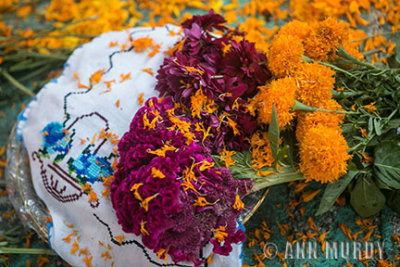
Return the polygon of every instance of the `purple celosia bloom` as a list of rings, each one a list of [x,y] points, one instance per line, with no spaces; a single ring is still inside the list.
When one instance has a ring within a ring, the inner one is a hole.
[[[231,244],[245,240],[243,231],[236,228],[236,219],[241,212],[240,208],[235,208],[235,203],[236,194],[244,195],[251,185],[249,181],[241,180],[235,181],[227,168],[214,168],[214,160],[209,156],[211,151],[197,140],[201,135],[190,121],[182,115],[182,110],[174,105],[171,96],[160,99],[152,98],[147,101],[144,107],[137,112],[131,123],[129,131],[125,134],[119,143],[118,150],[120,157],[114,179],[110,187],[111,199],[120,225],[125,232],[141,235],[143,244],[163,258],[168,254],[174,262],[190,261],[199,266],[202,262],[198,253],[210,240],[214,247],[214,252],[227,256],[232,249]],[[215,230],[222,226],[226,228],[227,237],[221,242],[214,237]]]
[[[241,151],[250,147],[246,137],[252,134],[257,126],[257,120],[247,112],[247,99],[253,97],[257,92],[257,87],[266,83],[271,76],[266,63],[266,55],[256,50],[254,44],[243,39],[243,34],[236,31],[228,31],[224,25],[225,19],[211,11],[205,16],[195,16],[182,24],[185,36],[183,42],[182,50],[176,50],[171,57],[165,58],[163,64],[158,71],[156,88],[162,96],[171,95],[175,101],[184,105],[188,109],[197,104],[192,101],[199,101],[197,97],[193,98],[200,89],[205,97],[212,100],[216,109],[201,110],[199,116],[194,116],[186,112],[186,116],[194,123],[203,123],[206,128],[210,127],[210,132],[205,141],[207,145],[213,148],[213,152],[219,153],[224,149]],[[213,33],[213,29],[220,31],[220,37]]]

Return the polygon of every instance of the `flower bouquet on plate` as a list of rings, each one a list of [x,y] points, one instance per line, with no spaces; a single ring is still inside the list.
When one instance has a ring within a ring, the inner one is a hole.
[[[125,32],[113,32],[102,35],[75,51],[68,61],[61,76],[46,85],[20,116],[16,134],[28,153],[35,190],[45,203],[51,217],[47,230],[49,242],[56,252],[73,265],[119,265],[132,261],[138,266],[241,266],[242,243],[245,239],[242,223],[244,211],[251,209],[244,199],[273,185],[300,180],[328,183],[317,214],[322,214],[332,206],[336,198],[348,187],[351,192],[351,205],[364,217],[378,212],[386,200],[380,189],[389,190],[390,199],[396,199],[398,168],[397,152],[399,111],[397,106],[398,90],[392,82],[398,78],[396,70],[377,67],[363,61],[356,42],[350,42],[349,25],[331,18],[310,24],[294,20],[280,29],[269,46],[262,48],[247,40],[245,32],[226,27],[224,18],[211,10],[207,15],[196,16],[183,22],[181,27],[170,25],[154,28],[135,28]],[[385,77],[378,87],[374,75]],[[259,202],[264,198],[257,195]]]

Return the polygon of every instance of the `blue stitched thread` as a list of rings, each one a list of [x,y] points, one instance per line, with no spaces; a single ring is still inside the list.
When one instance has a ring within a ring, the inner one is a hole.
[[[48,153],[49,154],[53,154],[57,152],[61,153],[62,155],[66,155],[71,148],[71,142],[68,142],[66,135],[63,128],[62,124],[58,122],[50,122],[49,124],[45,126],[41,133],[43,137],[43,146],[45,150],[44,154]]]

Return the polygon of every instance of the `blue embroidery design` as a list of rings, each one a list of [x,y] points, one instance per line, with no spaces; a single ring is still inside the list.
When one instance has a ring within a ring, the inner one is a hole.
[[[78,200],[83,196],[89,196],[89,203],[92,208],[98,207],[100,203],[97,197],[93,198],[90,191],[93,184],[98,182],[102,183],[107,178],[113,176],[113,164],[116,164],[117,155],[111,148],[106,150],[113,151],[106,155],[97,155],[101,147],[109,141],[109,127],[107,119],[97,112],[94,112],[77,117],[72,121],[71,116],[67,111],[67,100],[69,96],[76,94],[86,94],[90,89],[86,91],[71,92],[64,96],[64,116],[65,120],[63,122],[53,121],[47,124],[41,131],[42,137],[42,144],[39,150],[32,153],[32,159],[40,163],[41,174],[44,186],[50,195],[59,201],[64,203]],[[105,126],[102,130],[103,137],[98,136],[97,143],[94,142],[96,138],[88,145],[84,145],[88,140],[79,141],[77,137],[82,133],[76,128],[80,125],[84,127],[86,126],[85,120],[96,120]],[[74,150],[74,154],[69,152]]]

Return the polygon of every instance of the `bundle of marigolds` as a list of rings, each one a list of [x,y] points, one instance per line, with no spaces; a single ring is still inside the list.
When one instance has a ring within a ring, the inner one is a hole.
[[[273,39],[268,51],[269,68],[277,79],[265,87],[261,87],[259,93],[254,99],[254,109],[262,122],[269,123],[271,119],[272,105],[276,106],[279,127],[285,131],[295,132],[297,143],[293,149],[297,149],[299,170],[308,181],[312,180],[324,183],[329,182],[321,201],[317,215],[327,211],[347,188],[350,195],[350,203],[360,216],[370,216],[378,212],[383,206],[386,198],[393,209],[399,211],[397,190],[400,189],[399,130],[400,123],[399,105],[399,69],[393,68],[399,64],[394,61],[392,66],[375,66],[365,62],[354,42],[349,42],[349,29],[346,23],[329,18],[323,21],[311,24],[295,21],[286,24]],[[290,143],[289,138],[284,138],[283,143]]]

